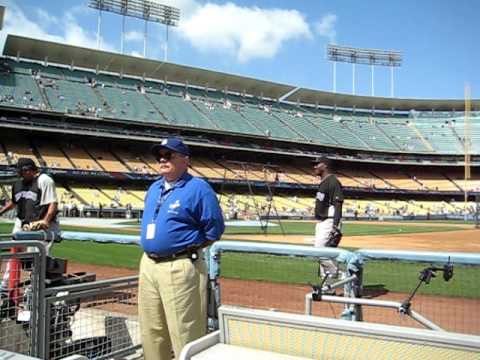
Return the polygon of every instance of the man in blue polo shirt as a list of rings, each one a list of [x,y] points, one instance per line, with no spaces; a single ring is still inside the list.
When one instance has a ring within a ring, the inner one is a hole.
[[[215,193],[206,181],[188,174],[190,150],[180,139],[170,138],[151,148],[160,165],[160,173],[162,177],[151,185],[146,195],[141,230],[141,244],[144,251],[140,266],[139,295],[139,316],[145,360],[170,360],[172,348],[177,359],[184,345],[206,334],[207,326],[207,270],[201,249],[220,238],[224,230],[223,216]]]

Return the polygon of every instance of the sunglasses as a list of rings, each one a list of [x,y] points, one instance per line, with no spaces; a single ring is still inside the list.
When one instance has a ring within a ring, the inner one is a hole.
[[[156,159],[157,157],[157,160],[163,159],[169,161],[172,159],[173,155],[173,153],[171,152],[163,152],[158,154],[157,153]]]

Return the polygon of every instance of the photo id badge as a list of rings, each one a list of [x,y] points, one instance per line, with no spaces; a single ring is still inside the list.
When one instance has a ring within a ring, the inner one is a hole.
[[[149,240],[153,239],[155,234],[155,223],[151,223],[147,225],[146,239]]]

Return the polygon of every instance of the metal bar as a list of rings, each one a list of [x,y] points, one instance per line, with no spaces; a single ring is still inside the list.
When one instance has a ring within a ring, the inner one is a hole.
[[[391,85],[390,94],[393,99],[394,95],[394,68],[392,67],[390,68],[391,72]]]
[[[40,283],[39,274],[40,276],[40,271],[36,271],[40,264],[39,253],[33,253],[33,265],[30,277],[31,281],[32,299],[32,306],[30,310],[31,312],[30,314],[31,318],[29,319],[31,328],[30,334],[31,338],[31,354],[38,354],[38,342],[37,333],[40,328],[38,325],[38,318],[40,314],[38,308],[39,302],[44,301],[39,296],[35,296],[35,294],[38,294]]]
[[[360,249],[355,252],[365,260],[372,259],[404,260],[417,262],[430,263],[445,263],[450,260],[453,264],[474,265],[480,265],[480,254],[476,253],[443,252],[445,253],[425,251],[408,251],[390,250],[368,249]]]
[[[352,94],[355,95],[355,63],[352,63]]]
[[[355,275],[351,275],[353,276],[347,277],[345,278],[333,283],[326,286],[326,287],[330,289],[334,289],[342,286],[352,281],[357,279],[357,276]]]
[[[97,20],[97,49],[100,49],[100,42],[101,42],[100,38],[101,24],[102,11],[103,10],[99,9]]]
[[[146,58],[146,54],[147,40],[147,24],[148,24],[147,20],[145,20],[144,33],[144,48],[143,57]]]
[[[307,293],[305,296],[305,314],[308,315],[312,315],[312,307],[313,297],[313,293]]]
[[[123,287],[115,288],[106,288],[100,289],[96,288],[84,290],[77,292],[70,292],[67,294],[59,296],[48,296],[48,298],[52,298],[58,301],[64,300],[68,300],[82,298],[87,298],[90,296],[109,294],[113,293],[117,291],[135,288],[138,284],[128,284]]]
[[[166,37],[165,46],[164,61],[166,62],[168,59],[168,51],[169,31],[169,26],[170,25],[166,24]]]
[[[123,15],[122,18],[122,24],[121,41],[121,53],[124,54],[124,50],[125,26],[125,15]]]
[[[408,315],[410,316],[418,322],[430,329],[432,330],[441,331],[445,331],[445,330],[426,318],[420,314],[413,310],[410,310],[410,312]]]
[[[372,63],[371,68],[371,96],[374,96],[375,93],[374,88],[374,66]]]
[[[130,347],[122,349],[115,351],[103,356],[98,357],[94,358],[99,360],[102,359],[111,359],[117,357],[118,355],[122,355],[122,354],[131,352],[133,350],[140,349],[142,348],[142,344],[137,344],[139,345],[134,345]]]
[[[381,300],[377,300],[358,298],[350,298],[326,295],[322,295],[321,301],[345,304],[352,305],[350,304],[362,305],[396,309],[398,312],[402,304],[398,302]],[[446,331],[418,313],[410,309],[410,312],[406,314],[421,324],[428,328],[432,330],[441,331]],[[312,293],[306,294],[305,300],[306,308],[305,313],[308,315],[312,315],[312,304],[313,300]]]
[[[333,61],[333,92],[336,93],[336,61]]]
[[[101,288],[106,286],[110,286],[124,283],[129,284],[133,282],[138,282],[138,275],[134,275],[136,276],[131,276],[112,279],[101,280],[89,283],[85,283],[70,285],[65,285],[46,289],[46,295],[49,296],[56,293],[63,291],[75,292],[92,289]]]
[[[35,267],[35,258],[38,257],[38,270],[36,274],[32,274],[33,278],[38,282],[38,287],[36,287],[36,292],[32,292],[32,297],[37,297],[37,300],[35,301],[38,305],[37,309],[32,308],[32,312],[38,312],[36,313],[31,314],[30,324],[33,324],[32,330],[32,334],[38,334],[38,342],[34,341],[37,339],[32,339],[32,346],[31,350],[35,356],[37,356],[42,353],[43,344],[45,333],[41,330],[45,328],[45,321],[44,317],[45,313],[43,300],[44,296],[44,292],[46,271],[46,246],[42,241],[18,240],[13,241],[4,241],[0,242],[0,248],[23,247],[35,247],[39,251],[33,255],[34,265]],[[28,257],[25,252],[20,254],[19,258],[31,258],[32,256]],[[35,327],[39,327],[37,329],[33,329]]]
[[[127,5],[125,8],[123,1],[119,0],[91,0],[88,6],[94,9],[106,11],[117,14],[136,18],[144,20],[147,19],[150,21],[177,26],[180,19],[180,10],[177,8],[146,0],[129,0]]]

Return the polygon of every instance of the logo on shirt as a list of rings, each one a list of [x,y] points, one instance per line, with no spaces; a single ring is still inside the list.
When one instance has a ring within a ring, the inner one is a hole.
[[[181,205],[179,200],[177,199],[174,203],[170,204],[169,207],[168,213],[178,214],[178,211],[175,210],[181,206],[179,205]]]
[[[319,201],[323,201],[325,197],[325,194],[321,192],[317,192],[316,197]]]
[[[15,201],[17,202],[22,198],[29,200],[36,201],[37,201],[38,194],[36,192],[30,191],[22,191],[20,192],[15,194]]]

